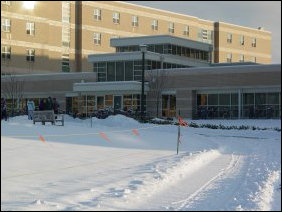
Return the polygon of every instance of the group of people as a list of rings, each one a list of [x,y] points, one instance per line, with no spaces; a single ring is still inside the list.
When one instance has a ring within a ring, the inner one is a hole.
[[[6,99],[2,99],[1,106],[1,121],[3,118],[6,122],[7,121],[7,117],[8,119],[7,114],[7,108]]]
[[[49,98],[45,99],[41,99],[39,105],[39,111],[52,110],[53,110],[55,114],[58,114],[59,106],[58,102],[57,102],[56,98],[47,97]],[[35,104],[33,100],[28,100],[27,105],[28,115],[28,119],[31,120],[33,119],[33,113],[35,109]]]

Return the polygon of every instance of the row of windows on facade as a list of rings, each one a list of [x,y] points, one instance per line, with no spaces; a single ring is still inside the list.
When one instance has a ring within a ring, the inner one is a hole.
[[[2,59],[7,60],[11,59],[11,47],[9,46],[2,46]],[[35,50],[33,49],[27,49],[26,52],[26,61],[33,62],[35,61]]]
[[[61,66],[62,64],[62,71],[64,72],[68,72],[70,71],[70,67],[69,54],[63,54],[62,57]],[[2,59],[5,60],[10,60],[11,58],[11,47],[9,46],[2,46]],[[27,49],[26,52],[26,61],[31,62],[35,62],[35,49]]]
[[[196,49],[188,48],[186,47],[169,44],[158,44],[154,45],[147,45],[147,50],[153,52],[155,52],[161,54],[169,54],[182,56],[200,60],[207,61],[209,60],[209,54],[207,51],[203,51]],[[116,52],[129,52],[140,51],[140,46],[135,45],[133,46],[116,47]]]
[[[131,61],[109,62],[104,62],[94,63],[93,67],[93,71],[97,73],[97,80],[100,81],[124,81],[141,80],[142,72],[142,62],[141,60],[137,60],[135,61]],[[162,65],[160,61],[158,61],[146,60],[145,66],[145,70],[165,69],[180,68],[189,67],[183,65],[177,64],[165,63],[165,61]]]
[[[260,93],[242,93],[240,97],[237,93],[229,93],[207,94],[197,94],[197,109],[199,113],[205,113],[200,116],[215,117],[224,117],[222,116],[230,117],[228,116],[238,117],[239,113],[239,106],[240,106],[241,114],[244,117],[266,117],[270,115],[274,118],[275,117],[281,117],[281,92],[267,93]],[[241,106],[239,103],[239,98],[241,99]],[[273,114],[269,114],[270,111]]]
[[[233,38],[232,40],[233,36],[231,33],[228,33],[227,36],[227,43],[230,43],[231,45]],[[240,45],[245,45],[245,37],[242,35],[240,35],[240,37],[239,41]],[[252,38],[252,42],[251,45],[252,47],[256,47],[257,45],[257,40],[256,38]]]
[[[227,63],[231,63],[232,61],[232,53],[228,53],[226,56],[226,61]],[[239,62],[245,62],[245,57],[242,53],[239,58]],[[254,57],[253,58],[252,62],[256,62],[254,63],[258,62],[255,60],[258,58]]]
[[[95,9],[93,14],[94,20],[99,21],[103,20],[102,19],[102,13],[101,9],[97,9],[99,8]],[[114,12],[113,15],[113,23],[116,24],[120,24],[120,13],[116,12]],[[132,16],[132,20],[131,21],[132,27],[138,27],[139,25],[139,17],[137,16]],[[158,20],[152,20],[151,25],[151,29],[154,30],[158,30]],[[174,23],[169,23],[168,30],[169,33],[174,33],[175,30]],[[184,30],[183,31],[183,35],[189,36],[189,26],[185,26]]]
[[[7,32],[11,32],[11,20],[6,18],[2,18],[2,31]],[[27,22],[26,25],[26,34],[31,35],[35,35],[35,23],[33,22]]]

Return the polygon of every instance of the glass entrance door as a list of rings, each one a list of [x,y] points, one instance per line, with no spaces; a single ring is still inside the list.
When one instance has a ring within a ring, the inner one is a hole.
[[[114,110],[121,110],[122,106],[122,96],[114,96]]]
[[[97,110],[104,109],[104,96],[97,96]]]

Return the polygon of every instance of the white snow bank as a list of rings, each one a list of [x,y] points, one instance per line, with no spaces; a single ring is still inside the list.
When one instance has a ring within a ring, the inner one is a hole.
[[[276,189],[275,186],[276,182],[279,180],[280,172],[278,171],[274,171],[270,173],[266,181],[260,186],[259,187],[259,191],[255,193],[255,196],[253,201],[257,203],[259,212],[260,211],[270,211],[271,209],[271,204],[273,200],[274,190]]]

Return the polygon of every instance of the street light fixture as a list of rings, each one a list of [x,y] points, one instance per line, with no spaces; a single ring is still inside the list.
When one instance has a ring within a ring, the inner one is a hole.
[[[29,9],[30,10],[34,9],[35,3],[35,1],[23,1],[23,6],[25,9]]]
[[[147,50],[147,45],[140,45],[140,49],[142,53],[142,86],[141,101],[141,117],[142,121],[144,118],[144,114],[145,108],[144,110],[145,102],[144,88],[145,74],[145,54]]]

